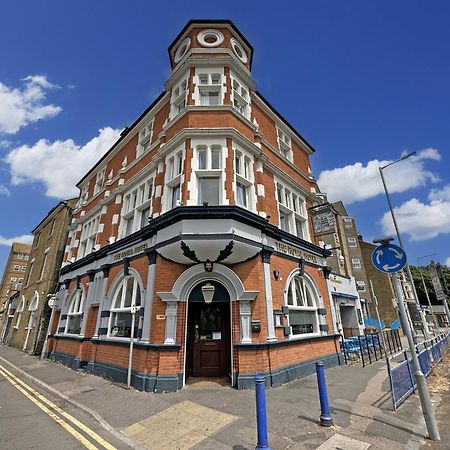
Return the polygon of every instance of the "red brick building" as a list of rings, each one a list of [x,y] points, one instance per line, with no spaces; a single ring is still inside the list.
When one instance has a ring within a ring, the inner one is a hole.
[[[251,75],[253,48],[230,21],[190,21],[168,48],[172,72],[160,97],[123,133],[118,141],[78,184],[81,192],[69,235],[49,344],[50,358],[122,381],[126,380],[131,336],[133,335],[132,384],[142,390],[175,390],[182,387],[189,376],[227,376],[235,388],[252,387],[255,373],[265,373],[273,386],[312,372],[317,358],[329,365],[337,364],[338,346],[332,326],[326,280],[326,257],[330,253],[317,245],[308,211],[320,201],[308,162],[314,148],[258,93]]]

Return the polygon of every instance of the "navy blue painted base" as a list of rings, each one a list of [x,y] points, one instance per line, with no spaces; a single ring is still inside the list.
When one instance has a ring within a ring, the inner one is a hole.
[[[286,383],[315,373],[315,361],[323,361],[325,367],[328,368],[339,365],[339,354],[332,354],[327,356],[326,356],[304,361],[268,372],[261,373],[261,375],[265,376],[266,382],[265,380],[266,387],[278,387]],[[252,374],[234,374],[234,384],[237,389],[254,389],[255,383],[255,377],[256,373]]]

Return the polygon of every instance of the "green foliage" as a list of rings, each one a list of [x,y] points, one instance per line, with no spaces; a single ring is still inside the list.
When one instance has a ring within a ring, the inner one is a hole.
[[[432,304],[441,304],[437,301],[432,282],[430,273],[427,266],[423,267],[410,266],[411,271],[416,289],[419,299],[420,303],[426,305],[428,304],[425,291],[421,277],[420,272],[422,272],[423,277]],[[446,266],[442,266],[443,273],[448,287],[450,290],[450,269]]]

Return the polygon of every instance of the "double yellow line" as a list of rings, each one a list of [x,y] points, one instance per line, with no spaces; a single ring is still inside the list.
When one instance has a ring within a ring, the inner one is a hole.
[[[0,374],[32,402],[86,447],[90,450],[100,450],[71,425],[67,422],[70,422],[107,450],[117,450],[114,446],[110,444],[95,432],[68,413],[64,411],[48,399],[35,390],[30,386],[18,378],[4,367],[0,364]],[[65,421],[62,417],[66,419]]]

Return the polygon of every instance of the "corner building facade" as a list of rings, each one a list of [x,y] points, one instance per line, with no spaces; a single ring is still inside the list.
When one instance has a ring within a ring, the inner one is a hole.
[[[332,325],[326,280],[328,251],[318,247],[307,210],[320,201],[309,166],[309,157],[314,150],[257,91],[250,74],[253,48],[230,21],[190,21],[169,48],[172,71],[162,94],[121,136],[118,141],[78,184],[80,196],[70,230],[51,327],[48,351],[51,358],[124,382],[127,374],[131,339],[133,335],[132,386],[147,391],[180,390],[189,377],[226,377],[235,388],[253,387],[255,373],[266,374],[269,385],[276,386],[314,371],[314,362],[320,358],[329,366],[338,363],[338,344]]]

